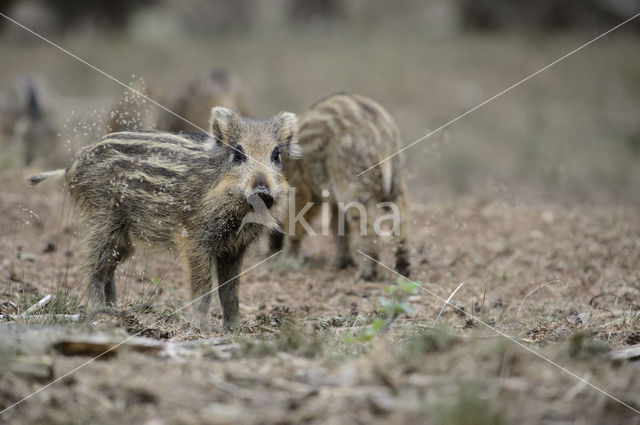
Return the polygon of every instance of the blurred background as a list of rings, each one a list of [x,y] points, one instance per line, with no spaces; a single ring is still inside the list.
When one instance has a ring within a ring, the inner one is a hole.
[[[179,108],[185,97],[205,90],[235,90],[246,113],[261,117],[283,110],[301,112],[318,99],[337,91],[360,93],[375,99],[395,117],[407,145],[639,12],[638,0],[399,0],[395,2],[359,0],[237,0],[233,1],[179,0],[106,1],[0,0],[0,11],[122,81],[135,87],[169,108]],[[469,197],[515,203],[543,202],[638,205],[640,194],[640,17],[406,151],[406,176],[412,196],[418,203]],[[62,167],[77,148],[122,125],[144,128],[165,128],[170,117],[148,102],[126,93],[123,87],[0,16],[0,105],[1,143],[0,169]],[[201,82],[214,74],[216,83]]]

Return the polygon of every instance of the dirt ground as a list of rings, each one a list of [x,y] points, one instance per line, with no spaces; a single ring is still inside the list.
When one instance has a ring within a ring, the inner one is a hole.
[[[0,39],[1,90],[32,73],[47,81],[59,120],[60,138],[45,148],[56,160],[39,157],[34,168],[22,168],[19,144],[0,141],[0,412],[0,424],[198,424],[203,423],[304,424],[640,424],[640,354],[623,360],[621,350],[640,347],[640,120],[640,59],[637,33],[620,31],[596,42],[406,152],[405,175],[412,203],[410,214],[411,278],[422,286],[405,295],[395,274],[382,269],[378,282],[356,280],[354,268],[338,272],[330,266],[334,247],[330,237],[306,238],[301,259],[278,255],[267,261],[266,240],[255,246],[246,259],[240,283],[241,328],[233,334],[222,334],[220,305],[214,297],[212,334],[204,334],[189,324],[187,271],[175,253],[139,249],[117,272],[118,307],[87,316],[86,258],[78,214],[59,183],[49,181],[30,188],[25,178],[37,171],[65,165],[73,151],[103,135],[106,113],[122,95],[122,87],[31,35],[12,32]],[[396,119],[407,145],[598,35],[594,34],[463,33],[433,37],[416,28],[406,32],[375,28],[295,33],[283,28],[267,33],[235,34],[206,37],[148,37],[77,30],[52,40],[126,83],[143,78],[154,98],[163,104],[191,78],[209,67],[226,68],[244,78],[253,94],[252,114],[265,117],[281,110],[300,112],[321,97],[340,90],[362,93],[381,103]],[[379,328],[389,302],[403,311],[386,327]],[[382,263],[394,265],[388,241],[380,239]],[[26,317],[21,315],[49,294],[52,301]],[[448,307],[443,303],[459,286]]]
[[[184,311],[169,315],[189,301],[185,267],[171,253],[139,251],[118,273],[118,310],[85,318],[86,290],[81,239],[76,224],[77,213],[58,184],[51,182],[32,188],[24,183],[28,172],[7,171],[2,174],[0,225],[5,230],[0,237],[0,311],[2,323],[0,407],[5,408],[55,379],[62,379],[2,414],[3,423],[253,423],[257,424],[320,423],[640,423],[640,415],[557,367],[563,367],[635,409],[640,409],[640,362],[611,361],[611,352],[640,342],[640,215],[635,208],[510,204],[499,200],[465,199],[449,204],[413,204],[411,211],[412,278],[424,287],[405,301],[414,309],[368,340],[360,337],[381,314],[379,298],[390,297],[383,289],[397,280],[385,270],[379,282],[365,282],[354,279],[354,269],[336,272],[330,265],[333,246],[330,238],[307,239],[303,246],[306,257],[301,261],[279,255],[241,276],[241,330],[233,334],[203,334],[189,325]],[[114,349],[114,354],[86,364],[93,352],[79,350],[80,357],[59,348],[60,341],[107,341],[107,348],[141,331],[138,337]],[[448,306],[433,328],[443,301],[463,281],[451,303],[479,318],[478,322]],[[50,293],[55,299],[30,319],[15,317]],[[140,339],[175,347],[172,353],[134,349]],[[245,269],[267,257],[265,244],[257,246],[246,261]],[[499,335],[480,321],[511,337],[548,359],[544,359]],[[382,263],[392,265],[391,253],[383,240]],[[81,314],[80,322],[68,322],[56,314]],[[212,314],[217,328],[222,317],[216,301]]]

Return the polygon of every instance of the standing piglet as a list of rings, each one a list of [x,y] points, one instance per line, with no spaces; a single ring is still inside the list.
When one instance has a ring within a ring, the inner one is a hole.
[[[316,214],[322,210],[321,205],[329,206],[331,211],[331,228],[336,240],[335,266],[342,269],[353,263],[353,245],[369,257],[362,256],[359,277],[365,280],[374,280],[377,276],[376,264],[372,259],[378,259],[377,239],[384,233],[391,234],[394,240],[395,268],[401,274],[408,276],[410,269],[406,234],[407,204],[401,156],[397,154],[402,147],[400,133],[394,121],[384,108],[372,100],[361,95],[338,93],[317,102],[299,117],[299,143],[305,154],[301,161],[285,162],[285,168],[289,182],[295,189],[295,216],[290,215],[289,226],[289,251],[295,254],[298,250],[302,238],[312,230],[308,225]],[[280,236],[273,232],[271,241],[273,250],[281,245]],[[381,225],[381,218],[394,223],[390,228]]]
[[[283,112],[268,120],[250,120],[222,107],[212,109],[210,134],[190,133],[175,134],[155,131],[125,132],[109,134],[97,143],[79,151],[67,169],[46,172],[29,178],[30,184],[36,184],[46,178],[64,174],[72,198],[81,209],[89,246],[90,298],[94,307],[116,303],[114,275],[117,266],[133,253],[135,242],[172,249],[183,255],[189,267],[196,325],[206,331],[212,327],[209,315],[212,287],[212,272],[214,265],[217,272],[219,296],[223,312],[223,328],[228,331],[237,325],[239,308],[238,289],[242,259],[247,248],[265,229],[264,225],[243,218],[261,204],[277,224],[283,220],[287,210],[288,184],[282,173],[282,156],[296,157],[298,153],[297,136],[297,120],[294,114]]]

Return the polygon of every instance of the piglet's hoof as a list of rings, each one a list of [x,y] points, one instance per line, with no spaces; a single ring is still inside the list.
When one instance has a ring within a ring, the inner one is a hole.
[[[210,317],[207,315],[200,315],[198,314],[193,317],[190,323],[190,325],[198,329],[203,333],[210,333],[213,329]]]
[[[223,329],[222,329],[224,333],[231,333],[238,330],[240,327],[238,322],[237,320],[235,321],[223,321]]]

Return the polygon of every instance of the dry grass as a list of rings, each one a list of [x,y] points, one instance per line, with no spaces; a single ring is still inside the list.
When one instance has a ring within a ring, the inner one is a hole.
[[[389,272],[377,283],[356,282],[352,270],[337,273],[328,265],[332,247],[328,238],[306,241],[307,260],[302,262],[284,258],[246,274],[241,287],[242,330],[229,338],[239,343],[230,360],[212,359],[203,345],[202,355],[176,367],[167,367],[173,361],[130,352],[87,366],[69,378],[8,413],[10,421],[65,423],[72,417],[81,422],[143,421],[158,418],[180,423],[236,420],[251,423],[307,422],[311,423],[388,422],[449,424],[535,422],[554,420],[635,423],[633,413],[449,306],[440,317],[437,330],[431,328],[443,301],[421,290],[406,300],[416,312],[398,317],[387,331],[375,332],[369,342],[345,342],[344,333],[357,334],[381,317],[380,297],[390,297],[382,288],[396,280]],[[640,326],[638,277],[640,218],[634,209],[614,207],[511,206],[505,203],[467,200],[454,204],[414,206],[411,245],[416,280],[438,297],[447,298],[461,281],[465,282],[451,302],[637,408],[638,368],[630,364],[616,364],[606,359],[608,350],[624,347]],[[44,313],[83,314],[86,292],[81,264],[84,256],[71,212],[62,194],[40,186],[29,192],[4,190],[2,210],[6,228],[13,224],[16,233],[0,237],[3,287],[0,314],[18,314],[49,293],[56,297]],[[189,299],[185,268],[169,254],[141,252],[118,273],[119,310],[90,318],[97,329],[118,329],[161,340],[186,341],[221,335],[202,335],[179,315],[169,316]],[[38,387],[42,380],[4,372],[2,392],[4,405]],[[79,364],[81,360],[54,355],[56,377]],[[18,189],[24,175],[4,172],[3,178]],[[14,336],[6,340],[20,351],[18,320],[13,320]],[[17,359],[39,362],[38,352],[23,351]],[[260,261],[263,245],[248,258],[247,265]],[[391,250],[384,244],[382,261],[391,262]],[[220,310],[215,302],[214,321],[220,323]],[[81,325],[66,326],[69,332],[85,328]],[[181,393],[176,399],[175,383],[180,382]],[[47,242],[57,248],[44,250]]]

